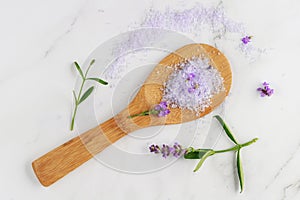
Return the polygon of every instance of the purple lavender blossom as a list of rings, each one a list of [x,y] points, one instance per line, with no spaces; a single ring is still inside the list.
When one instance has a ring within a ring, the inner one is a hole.
[[[245,44],[249,44],[247,43],[251,42],[252,36],[246,36],[241,39],[241,41]]]
[[[167,145],[163,144],[161,150],[162,156],[165,158],[169,156],[170,154],[170,147]]]
[[[154,154],[160,153],[160,147],[157,145],[152,144],[149,148],[150,152],[156,153]]]
[[[162,157],[167,158],[169,156],[173,156],[177,158],[184,154],[185,153],[185,149],[183,149],[181,145],[176,142],[175,142],[173,146],[170,146],[166,144],[163,144],[160,148],[158,145],[152,144],[149,148],[150,152],[155,154],[160,153],[162,154]]]
[[[158,116],[159,117],[163,117],[169,114],[170,112],[170,111],[167,107],[167,102],[164,101],[162,102],[161,103],[154,106],[154,108],[151,113],[152,113]]]
[[[272,89],[269,87],[269,83],[265,82],[262,83],[263,87],[256,88],[258,89],[256,90],[260,92],[260,95],[261,97],[270,96],[274,93],[274,89]]]
[[[175,142],[173,146],[174,150],[173,152],[173,156],[177,158],[181,156],[184,151],[182,148],[182,146],[176,142]]]
[[[191,87],[189,89],[188,87],[188,92],[191,93],[195,92],[195,91],[199,86],[199,84],[195,82],[191,81],[190,82]]]
[[[193,73],[189,73],[188,76],[187,80],[189,80],[189,81],[194,79],[195,78],[195,74]]]

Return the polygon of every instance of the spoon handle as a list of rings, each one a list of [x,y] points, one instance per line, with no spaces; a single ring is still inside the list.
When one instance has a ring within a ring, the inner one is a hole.
[[[112,118],[107,121],[96,127],[76,137],[56,148],[46,154],[35,160],[32,164],[33,169],[38,179],[43,186],[49,186],[90,159],[108,146],[127,134],[119,127],[114,118]]]

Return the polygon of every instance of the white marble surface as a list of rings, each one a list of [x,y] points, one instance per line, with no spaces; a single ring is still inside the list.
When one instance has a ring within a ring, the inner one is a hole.
[[[296,0],[280,0],[224,1],[224,7],[230,17],[245,23],[247,30],[257,38],[258,45],[272,49],[267,55],[250,64],[240,56],[225,52],[232,64],[234,79],[232,91],[226,102],[226,119],[240,140],[247,141],[257,136],[261,139],[242,153],[246,180],[246,188],[244,194],[239,194],[232,154],[227,154],[209,159],[198,173],[192,173],[195,163],[180,160],[174,164],[155,173],[136,175],[119,172],[104,166],[93,159],[50,187],[44,188],[38,182],[31,168],[32,161],[56,146],[74,137],[78,133],[69,131],[70,115],[72,107],[71,91],[74,86],[76,73],[71,67],[71,63],[74,59],[82,63],[97,46],[111,37],[127,30],[129,26],[143,17],[145,10],[151,7],[176,6],[185,6],[184,1],[133,0],[123,1],[70,0],[62,1],[13,0],[1,2],[0,13],[1,28],[0,37],[0,90],[1,94],[0,107],[0,150],[1,154],[0,177],[0,199],[6,200],[29,199],[165,199],[173,200],[182,199],[275,199],[300,199],[300,130],[298,126],[300,118],[299,69],[298,63],[300,48],[300,3]],[[261,99],[254,90],[262,80],[268,80],[275,89],[275,95],[269,99]],[[230,145],[223,136],[217,146],[219,148]],[[217,5],[218,1],[201,1],[205,4]]]

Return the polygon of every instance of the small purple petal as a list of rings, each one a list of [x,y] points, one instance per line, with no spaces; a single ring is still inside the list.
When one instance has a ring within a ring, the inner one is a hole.
[[[170,112],[169,108],[168,110],[167,108],[164,113],[166,115],[168,115]]]
[[[160,111],[157,115],[159,117],[164,117],[164,111]]]
[[[154,110],[159,111],[161,110],[161,106],[160,105],[156,105],[154,108]]]
[[[195,74],[193,73],[189,73],[188,76],[188,80],[191,80],[195,78]]]
[[[264,81],[262,85],[265,86],[269,86],[269,83],[265,82]]]
[[[192,93],[196,90],[193,88],[188,88],[188,92],[191,93]]]
[[[163,101],[159,104],[162,108],[167,108],[167,102]]]

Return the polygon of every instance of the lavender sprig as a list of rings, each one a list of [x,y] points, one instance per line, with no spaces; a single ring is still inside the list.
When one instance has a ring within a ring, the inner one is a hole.
[[[164,117],[170,113],[170,110],[168,108],[167,102],[163,101],[162,102],[154,106],[153,109],[148,110],[141,113],[128,116],[128,118],[132,118],[134,117],[141,116],[154,115],[158,117]]]
[[[73,91],[73,95],[75,103],[75,105],[72,117],[70,129],[71,131],[74,129],[75,119],[79,104],[80,104],[84,101],[90,96],[94,89],[94,85],[89,88],[82,94],[83,88],[86,81],[89,80],[94,81],[103,85],[107,85],[108,83],[105,81],[99,78],[88,78],[87,76],[89,71],[91,67],[95,62],[94,58],[90,63],[85,73],[84,74],[79,64],[75,61],[74,64],[81,77],[82,81],[78,95],[77,96],[74,90]]]
[[[242,193],[244,186],[244,174],[242,165],[241,160],[241,149],[254,143],[259,139],[255,138],[245,143],[239,144],[224,121],[219,115],[215,116],[218,121],[222,126],[226,133],[228,137],[228,138],[236,145],[230,148],[221,150],[205,149],[195,149],[192,147],[184,148],[179,144],[177,142],[172,146],[165,144],[161,146],[154,144],[152,144],[149,148],[150,152],[157,154],[162,154],[162,157],[166,158],[172,156],[176,157],[177,158],[182,156],[186,159],[199,159],[199,161],[197,165],[194,170],[194,172],[198,171],[203,164],[206,159],[211,156],[215,154],[218,154],[228,152],[232,152],[230,151],[236,152],[237,156],[236,157],[237,170],[240,184],[240,189]]]

